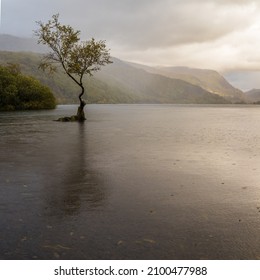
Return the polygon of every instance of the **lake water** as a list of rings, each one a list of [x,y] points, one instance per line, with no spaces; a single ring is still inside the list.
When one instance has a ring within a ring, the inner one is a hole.
[[[253,106],[143,105],[87,105],[86,112],[88,120],[83,124],[53,122],[59,117],[75,114],[76,106],[61,106],[52,111],[0,113],[0,259],[260,259],[260,107]]]

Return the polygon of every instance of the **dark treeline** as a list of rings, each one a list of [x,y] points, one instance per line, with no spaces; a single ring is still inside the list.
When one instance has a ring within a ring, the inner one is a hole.
[[[54,109],[56,105],[55,97],[54,96],[49,88],[41,84],[38,80],[32,77],[22,74],[20,70],[19,65],[13,64],[9,64],[5,66],[0,66],[0,110],[4,111],[19,110],[26,110],[49,109]]]

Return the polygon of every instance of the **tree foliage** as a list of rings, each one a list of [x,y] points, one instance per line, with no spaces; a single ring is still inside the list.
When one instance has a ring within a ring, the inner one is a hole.
[[[56,105],[55,99],[52,93],[48,87],[42,85],[39,81],[32,77],[21,74],[19,66],[15,64],[10,64],[6,66],[0,66],[0,110],[25,110],[48,109],[54,109]]]
[[[48,54],[46,54],[40,64],[40,68],[45,71],[47,70],[52,73],[57,71],[57,66],[61,66],[65,72],[81,89],[81,93],[79,94],[80,106],[84,107],[85,103],[82,98],[85,91],[83,80],[84,75],[93,75],[94,72],[100,70],[101,66],[111,63],[110,58],[109,50],[106,49],[106,44],[104,40],[97,41],[93,38],[88,41],[80,41],[80,31],[74,29],[68,25],[62,25],[59,21],[59,14],[52,15],[52,19],[45,24],[41,22],[37,22],[39,29],[35,31],[35,34],[38,38],[38,43],[48,46],[51,50]]]

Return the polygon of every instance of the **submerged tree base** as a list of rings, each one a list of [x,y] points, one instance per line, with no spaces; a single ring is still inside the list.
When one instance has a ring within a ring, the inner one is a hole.
[[[65,122],[84,122],[86,120],[84,110],[84,106],[87,104],[83,101],[81,101],[81,103],[79,107],[78,108],[77,115],[74,115],[70,117],[63,117],[56,120],[56,121]]]
[[[81,122],[86,120],[87,119],[83,120],[79,120],[78,116],[74,115],[75,116],[67,117],[62,117],[56,120],[56,121],[65,122]]]
[[[76,116],[72,116],[77,118],[77,121],[82,122],[84,122],[86,120],[84,110],[84,106],[85,108],[86,103],[83,99],[82,100],[80,95],[80,106],[78,107],[77,114]]]

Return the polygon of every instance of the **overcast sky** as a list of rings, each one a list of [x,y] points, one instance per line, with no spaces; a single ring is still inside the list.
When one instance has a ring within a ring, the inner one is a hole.
[[[112,55],[125,60],[154,65],[182,65],[201,68],[209,68],[223,71],[235,69],[244,70],[260,70],[260,1],[242,0],[2,0],[2,13],[0,33],[6,33],[21,36],[31,37],[33,29],[37,28],[35,21],[40,20],[45,22],[54,14],[59,13],[61,22],[72,25],[75,29],[81,30],[82,39],[93,37],[97,39],[105,39]]]

